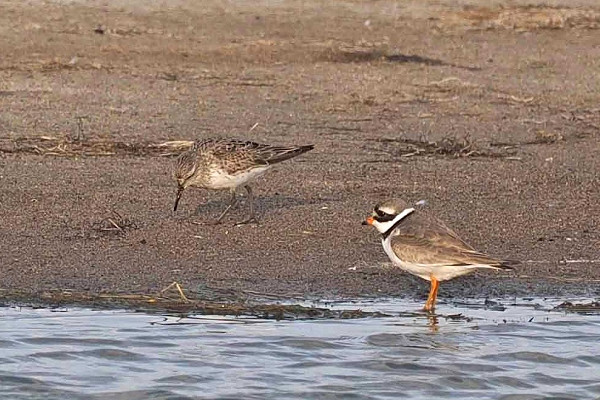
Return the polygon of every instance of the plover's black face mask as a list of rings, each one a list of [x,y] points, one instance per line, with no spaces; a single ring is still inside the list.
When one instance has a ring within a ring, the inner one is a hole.
[[[374,219],[379,222],[388,222],[393,220],[397,215],[395,214],[390,214],[386,212],[381,210],[377,205],[374,209],[373,214],[373,219]]]
[[[366,225],[373,225],[375,221],[379,223],[383,223],[391,221],[398,215],[396,214],[391,214],[384,211],[377,205],[373,210],[372,214],[361,224]]]

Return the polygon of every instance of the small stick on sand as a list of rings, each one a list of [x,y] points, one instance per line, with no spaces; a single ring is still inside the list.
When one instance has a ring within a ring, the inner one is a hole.
[[[175,287],[179,293],[179,294],[181,298],[184,302],[189,303],[190,301],[185,295],[181,287],[178,283],[179,282],[174,281],[160,292],[162,294],[172,288]]]

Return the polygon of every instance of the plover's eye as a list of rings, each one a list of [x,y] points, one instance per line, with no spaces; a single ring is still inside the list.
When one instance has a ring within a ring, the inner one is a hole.
[[[377,214],[378,217],[395,217],[396,214],[394,214],[384,211],[380,208],[378,206],[374,208],[374,213]]]
[[[392,221],[395,217],[395,215],[390,214],[383,211],[377,207],[374,210],[375,214],[374,219],[379,222],[385,222]]]

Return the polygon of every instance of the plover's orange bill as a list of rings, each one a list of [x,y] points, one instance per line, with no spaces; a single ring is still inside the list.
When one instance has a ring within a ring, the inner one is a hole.
[[[402,201],[386,201],[375,206],[372,214],[362,224],[367,225],[373,225],[382,235],[382,242],[384,250],[393,264],[408,272],[431,282],[429,295],[423,310],[428,311],[434,310],[436,302],[439,282],[447,280],[470,273],[479,268],[485,268],[503,270],[512,270],[517,261],[500,260],[475,250],[461,239],[457,234],[440,221],[420,210],[406,206]]]
[[[231,201],[215,222],[219,223],[222,219],[237,202],[236,189],[242,185],[247,192],[250,210],[249,217],[239,224],[256,221],[254,210],[253,193],[248,183],[252,180],[263,174],[275,164],[297,156],[313,149],[313,145],[299,146],[276,146],[240,140],[223,138],[213,138],[196,141],[190,149],[180,155],[177,160],[174,173],[178,186],[177,196],[174,205],[174,211],[176,211],[183,191],[189,187],[195,187],[216,190],[229,190],[231,194]]]

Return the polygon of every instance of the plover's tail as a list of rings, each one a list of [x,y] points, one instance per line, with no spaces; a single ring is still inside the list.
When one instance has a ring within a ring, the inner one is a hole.
[[[516,260],[501,260],[498,265],[494,265],[497,269],[506,270],[514,270],[514,267],[520,265],[521,263],[520,261]]]
[[[511,260],[492,260],[484,264],[477,265],[478,267],[482,268],[490,268],[492,269],[509,271],[516,269],[514,267],[520,264],[520,262],[519,261]]]
[[[514,260],[502,260],[494,258],[484,253],[479,252],[475,251],[468,251],[463,253],[462,259],[457,259],[454,265],[458,265],[471,266],[477,268],[488,268],[500,270],[514,270],[514,266],[519,265],[521,262]]]

